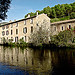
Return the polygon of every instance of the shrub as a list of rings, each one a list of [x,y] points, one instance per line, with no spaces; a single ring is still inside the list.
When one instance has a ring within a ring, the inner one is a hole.
[[[60,47],[68,46],[69,43],[70,45],[73,41],[74,36],[75,37],[73,30],[66,30],[61,32],[57,35],[55,35],[51,37],[51,43],[56,45],[57,46],[62,46]]]

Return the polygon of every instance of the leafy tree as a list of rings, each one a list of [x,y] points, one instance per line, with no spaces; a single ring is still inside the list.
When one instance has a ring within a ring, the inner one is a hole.
[[[75,35],[73,31],[74,30],[66,30],[61,32],[57,35],[55,35],[51,37],[51,43],[56,45],[57,46],[63,46],[61,47],[65,46],[68,46],[69,43],[70,45],[73,41],[73,37],[74,39]]]
[[[70,18],[73,19],[75,18],[75,12],[73,12],[70,14]]]
[[[42,14],[43,12],[43,10],[39,11],[38,9],[36,12],[37,13],[38,11],[38,14]]]
[[[65,4],[65,8],[67,16],[69,16],[69,15],[72,10],[72,6],[69,4]]]
[[[52,8],[52,11],[51,16],[54,18],[56,18],[56,12],[54,8]]]
[[[0,0],[0,19],[5,20],[5,18],[8,16],[6,14],[10,6],[11,0]]]
[[[46,25],[50,25],[49,24],[45,19],[41,24],[39,22],[38,24],[39,26],[35,28],[34,27],[34,31],[35,32],[31,33],[31,37],[29,37],[30,43],[31,43],[35,46],[38,46],[44,44],[48,44],[50,40],[49,36],[50,38],[50,33],[48,28],[51,28]],[[46,28],[46,26],[47,26],[47,27]]]
[[[51,8],[49,6],[45,8],[44,7],[43,12],[46,14],[50,17],[51,12]]]
[[[75,2],[70,4],[72,7],[72,12],[75,12]]]
[[[37,10],[35,13],[32,13],[33,12],[27,14],[30,14],[32,16],[36,15],[36,12],[38,11],[38,14],[41,14],[44,13],[48,15],[48,17],[52,18],[53,19],[53,18],[59,18],[59,21],[60,21],[60,18],[61,20],[67,20],[70,19],[70,16],[73,14],[70,14],[70,13],[75,12],[75,2],[70,4],[62,4],[61,5],[59,4],[54,6],[54,7],[51,7],[51,8],[48,6],[44,8],[43,8],[43,10],[41,10],[41,11]],[[55,22],[56,21],[56,19],[53,20],[52,22]],[[25,17],[28,16],[26,15]],[[67,17],[69,18],[67,19]],[[62,19],[61,18],[62,18]],[[55,20],[55,21],[54,20]]]
[[[60,7],[61,11],[60,14],[61,12],[61,17],[64,17],[65,15],[65,11],[66,13],[65,9],[65,5],[63,3]]]
[[[60,4],[56,5],[55,4],[55,9],[57,17],[60,17],[61,15],[61,13]]]

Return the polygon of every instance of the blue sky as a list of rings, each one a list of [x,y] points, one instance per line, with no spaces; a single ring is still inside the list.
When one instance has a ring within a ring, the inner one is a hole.
[[[18,20],[24,18],[25,15],[30,12],[35,12],[37,10],[41,10],[45,7],[49,6],[52,7],[58,4],[63,4],[68,3],[69,4],[75,2],[75,0],[12,0],[10,7],[10,8],[7,13],[7,17],[8,16],[6,20],[4,20],[8,22],[10,20],[14,21],[15,19]]]

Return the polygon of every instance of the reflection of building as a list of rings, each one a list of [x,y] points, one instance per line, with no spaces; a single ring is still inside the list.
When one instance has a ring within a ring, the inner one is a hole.
[[[64,66],[66,69],[66,66],[71,67],[69,68],[74,67],[75,67],[75,50],[64,50],[66,51],[62,50],[57,50],[59,51],[53,51],[51,52],[52,62],[53,66],[59,67],[60,66]]]
[[[24,68],[24,69],[28,68],[28,70],[34,70],[39,73],[42,72],[46,72],[51,70],[52,69],[51,64],[51,55],[49,50],[40,50],[40,51],[27,48],[24,50],[19,49],[21,48],[11,48],[13,49],[3,47],[2,45],[0,48],[0,62],[7,63],[10,65],[19,66],[20,68]]]

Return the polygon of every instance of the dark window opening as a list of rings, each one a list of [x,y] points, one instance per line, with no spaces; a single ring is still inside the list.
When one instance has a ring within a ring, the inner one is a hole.
[[[62,25],[62,29],[63,31],[63,27]]]
[[[16,34],[18,34],[18,29],[16,29]]]
[[[31,33],[33,33],[33,27],[31,27]]]
[[[71,25],[69,25],[69,29],[71,29]]]
[[[13,33],[11,29],[11,31],[11,36]]]

